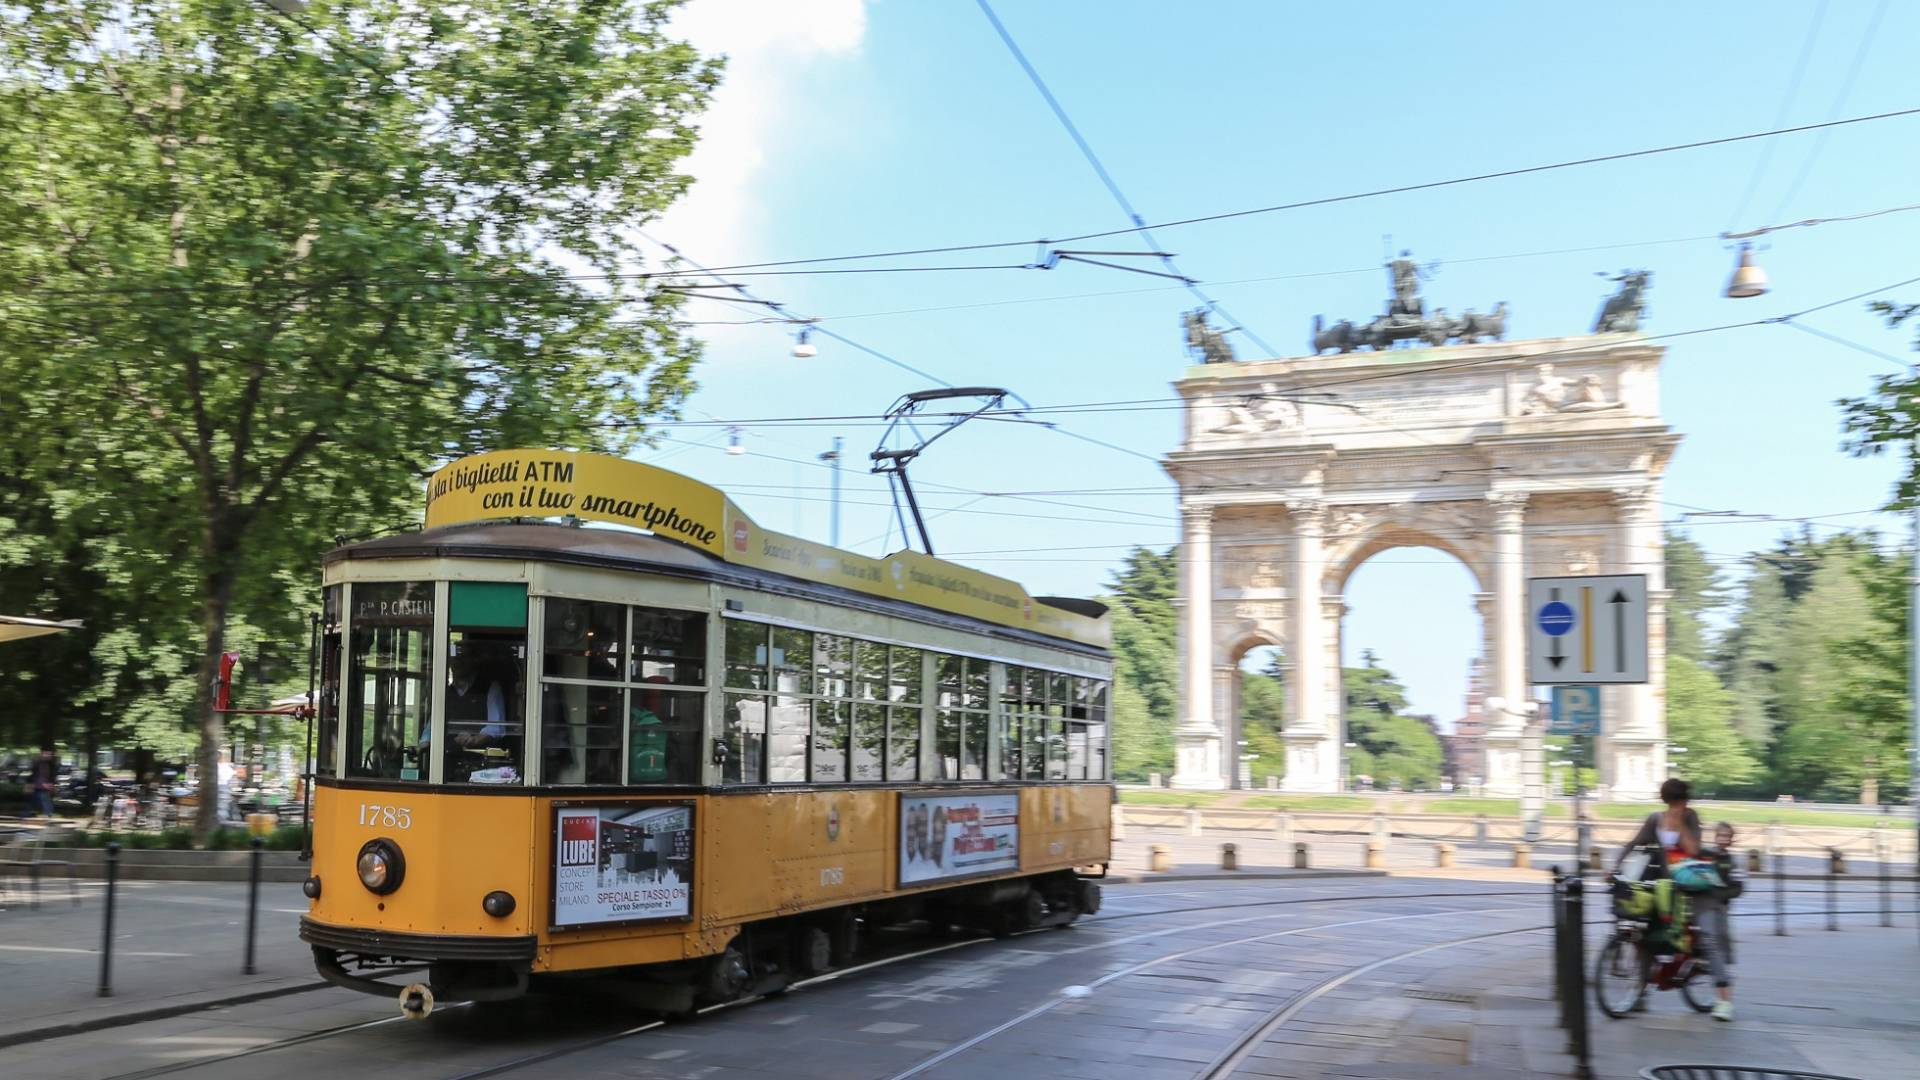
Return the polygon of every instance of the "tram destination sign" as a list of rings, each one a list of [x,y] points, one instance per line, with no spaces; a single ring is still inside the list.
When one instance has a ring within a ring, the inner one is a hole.
[[[692,806],[656,803],[562,804],[555,808],[554,880],[551,926],[561,928],[690,918],[693,881],[694,831]]]
[[[1016,792],[930,794],[902,794],[900,805],[899,881],[902,886],[1018,871],[1019,867],[1019,798]]]

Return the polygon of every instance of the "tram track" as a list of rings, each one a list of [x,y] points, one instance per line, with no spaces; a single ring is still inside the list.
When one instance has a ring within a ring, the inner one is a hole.
[[[1196,905],[1090,916],[1073,925],[1084,928],[1144,918],[1267,907],[1290,907],[1344,903],[1539,898],[1538,889],[1352,894]],[[1346,969],[1294,996],[1242,1037],[1197,1080],[1218,1080],[1232,1072],[1218,1068],[1245,1046],[1240,1061],[1319,997],[1375,969],[1433,951],[1489,938],[1545,930],[1551,926],[1532,926],[1475,935],[1429,945]],[[393,1015],[326,1028],[194,1060],[169,1063],[109,1076],[102,1080],[149,1080],[390,1026],[406,1018]],[[987,943],[1044,934],[1060,928],[1042,928],[1000,937],[977,935],[895,954],[795,982],[776,995],[758,995],[697,1010],[702,1016],[746,1006],[787,993],[809,989],[888,966]],[[1329,922],[1176,950],[1114,972],[1088,985],[1090,989],[1195,954],[1231,946],[1364,925],[1473,914],[1484,909],[1454,908],[1438,911]],[[614,1043],[671,1024],[663,1018],[596,1034],[529,1054],[450,1075],[444,1080],[478,1080],[503,1075]],[[1056,998],[945,1050],[887,1079],[908,1080],[1057,1007],[1070,999]],[[1281,917],[1284,913],[1206,921],[1084,944],[1065,950],[1063,955],[1113,948],[1161,936],[1199,931]],[[1788,911],[1789,916],[1802,917],[1825,915],[1825,908]],[[471,1007],[471,1003],[455,1002],[436,1010],[443,1013]],[[1840,909],[1836,914],[1877,914],[1877,909]],[[1732,915],[1757,918],[1774,914],[1752,909]],[[1787,890],[1789,894],[1814,894],[1820,890]],[[1522,911],[1518,905],[1501,913]]]

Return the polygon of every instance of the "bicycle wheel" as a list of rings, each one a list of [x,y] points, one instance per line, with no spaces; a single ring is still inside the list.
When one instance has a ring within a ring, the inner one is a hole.
[[[1716,998],[1706,966],[1696,957],[1692,962],[1686,977],[1679,987],[1682,998],[1697,1012],[1705,1013],[1710,1011]]]
[[[1646,958],[1637,943],[1614,936],[1599,951],[1594,970],[1594,997],[1601,1010],[1611,1018],[1622,1018],[1628,1014],[1645,993],[1648,972]]]

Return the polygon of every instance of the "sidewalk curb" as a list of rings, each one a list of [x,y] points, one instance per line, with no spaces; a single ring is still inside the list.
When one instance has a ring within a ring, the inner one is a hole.
[[[1095,880],[1103,883],[1122,884],[1142,884],[1166,882],[1330,879],[1335,878],[1373,878],[1390,876],[1385,870],[1307,870],[1253,871],[1230,871],[1185,873],[1177,871],[1112,874]]]
[[[245,1004],[315,991],[332,985],[322,980],[289,987],[283,987],[220,998],[113,1015],[95,1017],[91,1019],[12,1032],[0,1033],[0,1048],[63,1038],[126,1025],[145,1023],[229,1006]]]

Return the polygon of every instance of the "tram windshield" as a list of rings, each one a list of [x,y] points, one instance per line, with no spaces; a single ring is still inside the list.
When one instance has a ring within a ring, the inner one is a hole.
[[[350,777],[425,782],[430,778],[424,746],[431,727],[431,691],[428,672],[432,648],[435,588],[431,582],[360,583],[353,586],[346,721],[347,749],[346,775]]]

